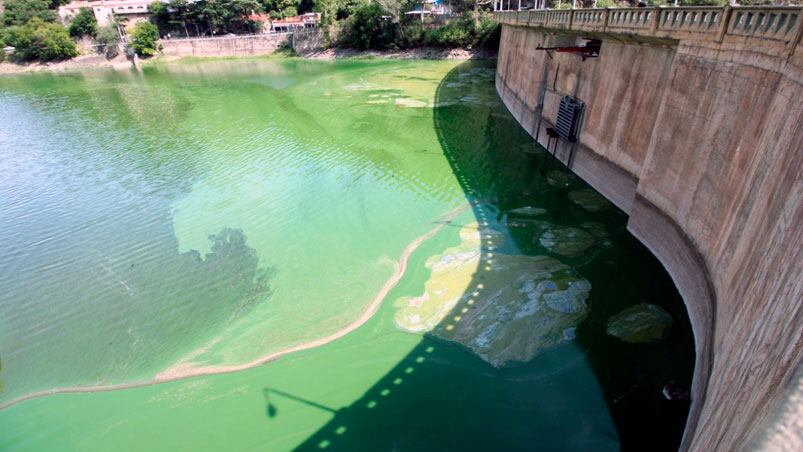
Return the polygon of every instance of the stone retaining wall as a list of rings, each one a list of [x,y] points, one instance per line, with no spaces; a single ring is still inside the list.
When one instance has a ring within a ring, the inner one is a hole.
[[[168,56],[234,56],[263,55],[270,54],[286,43],[291,35],[289,32],[282,34],[269,34],[223,37],[177,39],[161,40],[162,54]]]

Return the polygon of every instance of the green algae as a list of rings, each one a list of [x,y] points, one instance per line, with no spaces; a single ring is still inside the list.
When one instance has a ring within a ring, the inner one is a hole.
[[[480,254],[481,236],[497,245],[502,245],[502,240],[494,231],[479,229],[477,222],[463,227],[460,232],[461,243],[428,260],[425,266],[431,270],[430,278],[425,282],[423,295],[415,297],[403,297],[393,302],[397,309],[396,322],[399,327],[410,332],[433,332],[436,336],[461,343],[494,366],[503,366],[511,362],[525,362],[573,338],[574,328],[587,317],[586,301],[592,285],[579,276],[568,266],[548,256],[512,255],[498,252],[482,260]],[[470,286],[476,271],[486,272],[482,285]]]

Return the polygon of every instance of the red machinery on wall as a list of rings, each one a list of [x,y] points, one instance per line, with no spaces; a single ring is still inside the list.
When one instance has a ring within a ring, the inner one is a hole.
[[[545,50],[552,59],[552,52],[567,53],[575,54],[581,57],[584,62],[588,58],[595,58],[599,57],[601,46],[601,40],[595,39],[587,39],[586,45],[580,46],[570,46],[548,47],[537,47],[536,50]]]

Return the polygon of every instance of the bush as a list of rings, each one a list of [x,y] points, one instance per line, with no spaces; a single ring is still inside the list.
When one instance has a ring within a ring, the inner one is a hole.
[[[23,26],[9,27],[5,38],[7,44],[15,47],[14,58],[23,61],[30,61],[34,60],[45,61],[62,60],[78,56],[78,50],[66,30],[62,25],[54,23],[48,23],[38,18],[34,18]]]
[[[99,51],[103,52],[107,59],[115,58],[119,52],[119,44],[120,38],[115,24],[111,24],[107,26],[99,28],[97,32],[96,42],[100,46]]]
[[[468,12],[459,19],[451,22],[439,28],[427,31],[424,41],[427,45],[442,47],[463,47],[467,48],[478,47],[483,47],[492,48],[498,44],[500,27],[493,20],[489,14],[477,14]]]
[[[129,35],[131,39],[129,45],[134,51],[138,55],[142,57],[147,57],[155,55],[157,52],[157,43],[159,36],[158,30],[156,26],[148,22],[141,22],[134,26]]]
[[[78,38],[84,36],[94,37],[97,33],[97,22],[91,8],[80,8],[79,12],[73,19],[67,28],[70,36]]]
[[[382,50],[396,47],[396,41],[398,33],[398,24],[394,23],[384,9],[379,5],[375,3],[362,6],[355,11],[351,16],[343,35],[342,41],[346,46],[361,49],[378,49]]]
[[[419,19],[414,19],[409,22],[400,25],[397,40],[397,46],[401,48],[409,48],[418,46],[424,41],[425,33],[422,25]]]
[[[614,8],[620,6],[613,0],[597,0],[596,3],[595,7],[598,8]]]
[[[7,26],[22,26],[26,24],[33,18],[38,18],[46,22],[55,22],[56,18],[56,12],[49,9],[51,3],[46,0],[6,0],[4,3],[4,10],[2,16],[2,22]]]
[[[480,47],[488,49],[496,49],[498,48],[501,35],[501,27],[493,18],[492,14],[483,14],[480,17],[476,30],[476,36],[474,44],[473,42],[474,47]]]

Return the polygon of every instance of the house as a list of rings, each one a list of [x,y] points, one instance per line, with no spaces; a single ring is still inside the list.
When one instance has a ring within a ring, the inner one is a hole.
[[[313,28],[317,26],[320,21],[321,13],[308,13],[301,15],[288,17],[283,19],[272,21],[270,31],[273,32],[286,32],[293,31],[300,28]]]
[[[121,24],[128,25],[149,20],[151,16],[148,7],[152,0],[104,0],[94,1],[78,0],[59,7],[58,12],[61,18],[65,23],[70,21],[78,13],[81,8],[91,8],[97,21],[99,26],[105,26],[112,22],[117,22]]]
[[[269,15],[264,13],[256,14],[253,10],[252,13],[247,16],[248,20],[260,24],[260,30],[264,33],[268,33],[271,29],[271,20]]]

